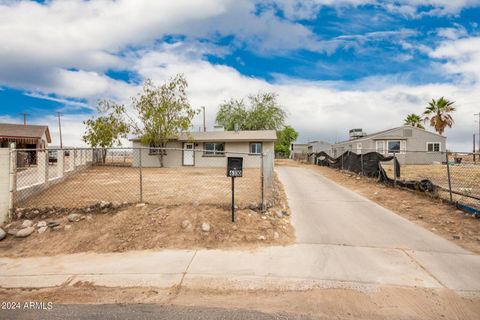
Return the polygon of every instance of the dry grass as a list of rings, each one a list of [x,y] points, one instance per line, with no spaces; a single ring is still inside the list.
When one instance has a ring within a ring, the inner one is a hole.
[[[480,165],[468,164],[461,164],[459,165],[450,165],[450,171],[452,190],[463,193],[473,195],[480,197]],[[435,164],[437,165],[401,165],[401,179],[410,180],[430,179],[433,183],[446,189],[448,188],[448,178],[446,165]],[[393,166],[389,165],[383,165],[389,177],[393,177]]]
[[[22,207],[34,207],[55,206],[68,208],[88,205],[102,201],[139,202],[140,198],[140,168],[104,166],[106,167],[91,167],[77,173],[73,176],[18,205]],[[212,204],[216,205],[229,204],[231,200],[231,178],[226,177],[225,169],[215,168],[143,168],[142,174],[143,184],[143,201],[165,205],[172,205],[191,204],[195,202],[202,204]],[[259,203],[261,199],[261,177],[259,169],[244,169],[244,176],[235,180],[235,196],[237,205],[247,205],[253,202]]]

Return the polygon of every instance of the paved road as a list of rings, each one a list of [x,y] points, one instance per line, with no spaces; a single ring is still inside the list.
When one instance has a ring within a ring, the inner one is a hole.
[[[298,167],[277,167],[277,171],[285,187],[292,211],[292,217],[299,243],[288,246],[267,247],[252,251],[246,250],[182,250],[136,251],[104,254],[88,253],[48,257],[17,258],[0,258],[0,287],[46,287],[73,284],[79,281],[88,281],[100,286],[149,286],[165,288],[180,286],[191,288],[267,289],[334,287],[374,288],[380,285],[432,288],[444,288],[471,293],[480,294],[480,256],[470,253],[360,196],[351,191],[339,186],[310,169]]]
[[[187,320],[191,319],[200,320],[205,320],[226,319],[233,320],[237,319],[248,320],[303,319],[307,320],[312,318],[304,316],[285,314],[269,314],[256,311],[237,309],[227,309],[196,307],[191,307],[164,305],[140,304],[127,305],[119,304],[105,305],[54,305],[51,310],[13,310],[3,311],[0,313],[2,319],[16,319],[29,320],[40,319],[61,320],[66,319],[93,320],[98,319],[105,320],[109,319],[124,320],[136,319],[143,320],[150,319]]]

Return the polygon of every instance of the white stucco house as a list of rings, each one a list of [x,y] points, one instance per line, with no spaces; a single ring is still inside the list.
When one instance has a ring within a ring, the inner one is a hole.
[[[275,130],[260,130],[258,131],[217,131],[181,133],[178,137],[172,139],[167,144],[166,148],[174,148],[179,150],[164,150],[164,167],[213,167],[226,168],[227,156],[243,157],[243,164],[244,168],[261,168],[261,153],[274,153],[274,143],[277,138]],[[133,146],[133,166],[139,166],[141,150],[141,159],[143,167],[160,167],[159,149],[154,146],[150,146],[142,145],[139,138],[131,139]],[[273,161],[273,156],[265,158]]]

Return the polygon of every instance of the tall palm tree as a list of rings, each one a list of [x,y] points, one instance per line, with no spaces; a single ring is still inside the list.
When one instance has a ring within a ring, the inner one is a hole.
[[[408,125],[419,128],[424,129],[424,127],[422,124],[422,120],[421,116],[413,113],[408,115],[407,115],[405,119],[404,120],[404,125]]]
[[[447,126],[451,128],[454,122],[454,121],[451,115],[452,112],[455,111],[455,107],[451,106],[456,102],[448,100],[443,97],[437,100],[433,99],[429,104],[425,110],[423,114],[425,122],[430,121],[430,126],[434,127],[438,134],[442,135],[444,131]]]

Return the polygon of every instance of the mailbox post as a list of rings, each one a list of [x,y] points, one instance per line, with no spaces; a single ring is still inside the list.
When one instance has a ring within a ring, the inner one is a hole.
[[[236,177],[242,177],[243,175],[243,158],[241,157],[228,157],[227,160],[227,177],[231,177],[232,179],[232,201],[231,206],[232,218],[232,222],[235,222],[235,208],[234,193],[235,187],[234,189],[235,184],[234,182]]]

